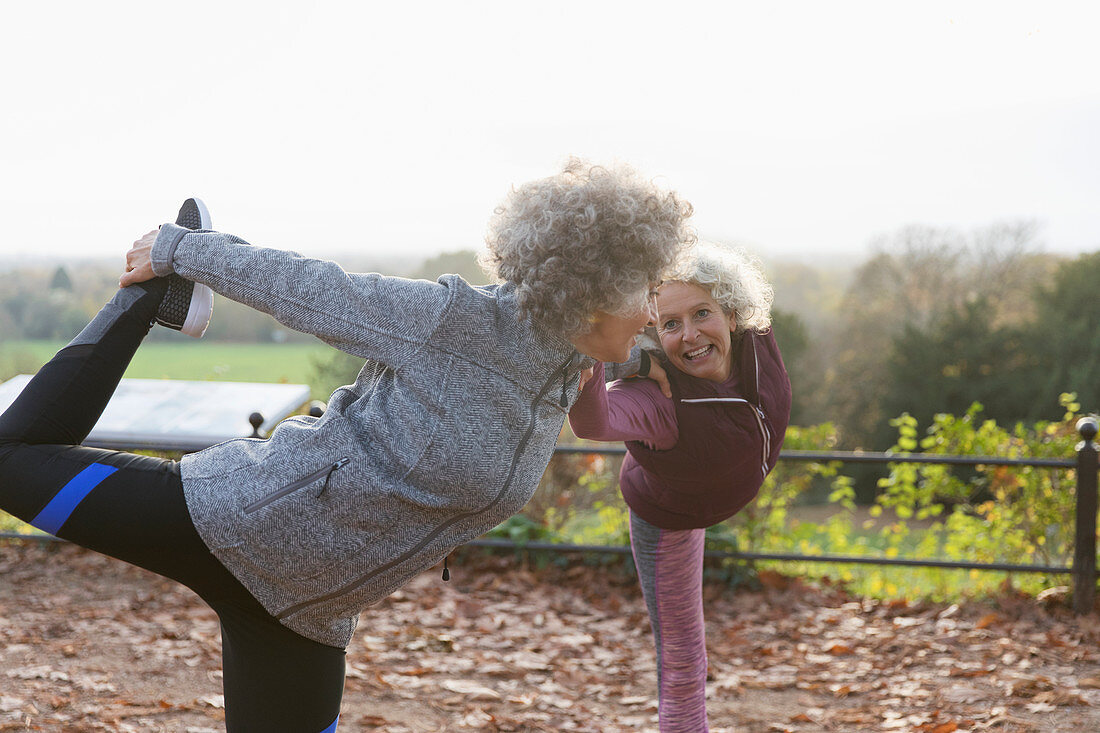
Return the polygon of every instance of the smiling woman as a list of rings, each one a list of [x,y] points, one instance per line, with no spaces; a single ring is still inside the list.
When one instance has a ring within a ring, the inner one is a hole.
[[[735,327],[735,317],[724,312],[707,290],[696,284],[676,281],[662,285],[657,300],[659,319],[657,327],[663,350],[672,364],[686,374],[718,382],[726,381],[731,369],[729,358],[732,340],[731,333]]]
[[[758,267],[742,253],[705,243],[688,250],[657,292],[658,327],[672,400],[650,380],[630,380],[603,387],[603,367],[599,364],[569,417],[577,436],[601,440],[625,440],[628,451],[620,476],[620,487],[631,512],[631,542],[639,578],[650,615],[658,657],[659,713],[661,731],[706,731],[705,681],[707,668],[701,590],[704,529],[733,515],[751,501],[776,460],[789,417],[791,392],[783,362],[770,329],[771,288]]]
[[[709,242],[700,242],[696,247],[687,251],[679,258],[665,278],[666,282],[692,283],[706,290],[717,304],[729,315],[737,333],[752,330],[764,333],[770,326],[774,292],[760,265],[743,250],[730,248]]]

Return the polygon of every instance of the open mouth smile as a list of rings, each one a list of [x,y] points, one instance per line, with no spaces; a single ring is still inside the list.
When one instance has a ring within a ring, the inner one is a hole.
[[[683,358],[688,361],[692,361],[704,358],[710,354],[714,349],[714,345],[708,345],[703,347],[684,353]]]

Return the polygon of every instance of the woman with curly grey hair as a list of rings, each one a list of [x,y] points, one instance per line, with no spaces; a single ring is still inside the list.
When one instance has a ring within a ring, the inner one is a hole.
[[[545,470],[585,369],[598,360],[624,360],[638,334],[654,316],[648,295],[689,235],[690,205],[623,168],[605,169],[571,161],[560,174],[518,187],[495,213],[485,258],[502,282],[474,288],[453,274],[432,282],[346,272],[334,263],[252,245],[212,229],[206,206],[188,199],[176,221],[135,241],[117,294],[79,335],[42,368],[0,420],[0,507],[46,531],[185,583],[217,612],[222,625],[226,729],[330,733],[337,728],[344,673],[344,654],[361,611],[441,560],[455,547],[487,532],[526,504]],[[211,314],[211,290],[271,314],[282,323],[366,360],[355,382],[333,392],[324,416],[286,419],[267,439],[233,439],[172,461],[80,446],[112,395],[128,363],[154,321],[200,337]]]
[[[627,169],[592,167],[572,158],[558,176],[529,183],[512,191],[508,199],[495,210],[480,261],[483,267],[501,281],[514,283],[521,313],[569,335],[591,331],[598,312],[623,317],[642,312],[655,282],[646,280],[669,267],[669,241],[689,242],[692,237],[680,228],[683,216],[691,209],[672,194],[660,193]]]
[[[648,609],[658,657],[659,715],[661,732],[707,731],[705,685],[707,668],[702,598],[702,568],[705,528],[731,517],[752,500],[777,458],[790,415],[790,384],[770,327],[772,290],[759,267],[742,252],[706,243],[688,250],[668,274],[657,295],[659,354],[641,357],[641,376],[666,376],[670,388],[664,393],[654,380],[638,379],[604,384],[605,368],[598,364],[570,414],[570,424],[578,437],[609,441],[625,440],[628,452],[620,472],[620,488],[630,511],[631,542],[638,575]]]

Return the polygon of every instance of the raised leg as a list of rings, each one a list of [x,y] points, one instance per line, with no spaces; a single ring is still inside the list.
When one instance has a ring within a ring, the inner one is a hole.
[[[80,444],[98,421],[134,354],[148,332],[167,288],[166,280],[157,279],[119,290],[72,342],[57,353],[31,380],[19,396],[0,417],[0,441],[33,444]]]

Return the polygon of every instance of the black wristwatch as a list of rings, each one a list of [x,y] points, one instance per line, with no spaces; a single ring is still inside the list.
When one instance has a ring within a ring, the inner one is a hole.
[[[648,377],[651,366],[651,358],[647,352],[644,349],[640,351],[640,364],[636,376],[641,377]]]

